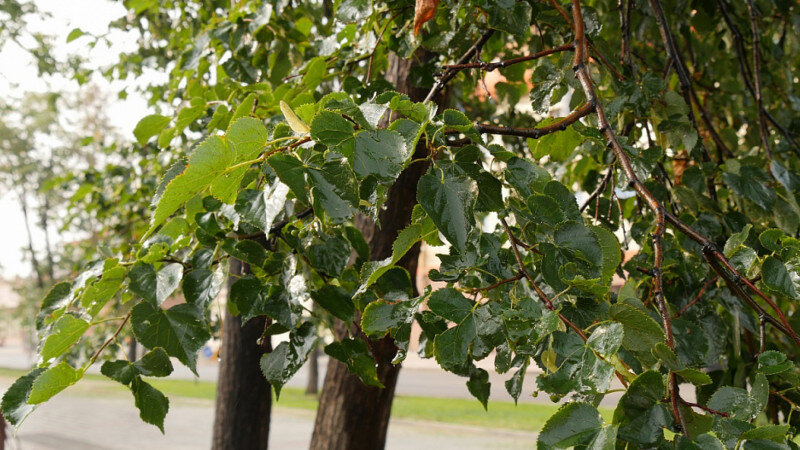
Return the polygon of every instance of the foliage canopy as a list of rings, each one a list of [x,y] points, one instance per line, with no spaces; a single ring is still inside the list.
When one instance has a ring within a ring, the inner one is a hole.
[[[196,354],[211,334],[209,307],[227,276],[225,260],[232,257],[249,263],[252,273],[234,282],[228,307],[244,318],[270,317],[265,336],[289,332],[290,338],[261,359],[261,369],[276,393],[301,366],[318,339],[304,302],[310,299],[326,314],[359,325],[364,332],[327,345],[325,352],[344,363],[368,385],[380,386],[371,352],[374,340],[390,334],[404,360],[414,322],[422,328],[420,353],[466,379],[466,388],[486,407],[491,387],[488,374],[473,363],[494,354],[496,372],[510,374],[505,387],[516,400],[532,362],[541,368],[536,389],[566,403],[546,424],[538,440],[539,448],[630,446],[634,447],[789,448],[798,426],[798,293],[800,289],[800,155],[797,81],[800,51],[798,6],[792,2],[590,1],[552,2],[497,0],[422,2],[356,0],[290,2],[166,1],[127,0],[130,13],[115,26],[141,32],[141,48],[107,71],[109,77],[135,77],[149,67],[169,74],[168,83],[148,87],[153,105],[163,111],[141,119],[134,132],[150,174],[164,172],[156,187],[113,207],[135,209],[150,201],[149,222],[130,220],[137,241],[117,243],[73,280],[57,284],[44,299],[39,319],[41,365],[12,385],[1,406],[10,423],[18,424],[38,405],[79,380],[92,363],[115,355],[103,351],[129,323],[137,339],[151,351],[137,361],[105,360],[101,372],[131,388],[143,420],[162,427],[169,401],[144,379],[171,373],[170,355],[195,371]],[[389,189],[403,170],[418,163],[428,168],[418,183],[412,222],[396,237],[391,258],[370,261],[370,244],[352,223],[357,214],[377,219]],[[408,271],[394,265],[415,243],[450,244],[430,278],[445,286],[415,294]],[[426,102],[413,102],[383,79],[393,55],[418,61],[412,70],[415,84],[431,90]],[[104,318],[109,303],[122,313],[117,327],[89,358],[66,358],[72,345]],[[617,379],[625,390],[610,424],[604,422],[595,408]],[[164,310],[160,303],[180,289],[187,302]],[[489,92],[482,75],[495,70],[504,76]],[[564,117],[546,117],[558,103],[569,107]],[[615,275],[625,281],[620,289],[611,288]],[[434,97],[451,106],[437,109]]]

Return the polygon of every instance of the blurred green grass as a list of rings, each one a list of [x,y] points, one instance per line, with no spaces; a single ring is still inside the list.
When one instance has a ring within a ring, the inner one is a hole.
[[[400,419],[463,425],[533,432],[538,432],[550,416],[556,412],[559,406],[554,404],[541,404],[523,403],[516,405],[511,402],[490,400],[487,412],[477,400],[396,395],[393,403],[392,417]],[[147,381],[173,399],[196,399],[214,401],[216,394],[216,382],[176,379],[148,379]],[[126,392],[127,388],[101,375],[88,374],[78,383],[65,391],[68,395],[109,397],[131,395]],[[317,396],[307,395],[300,389],[287,387],[281,390],[280,399],[273,405],[278,408],[289,408],[313,411],[317,408]],[[24,375],[25,371],[0,368],[0,382],[8,386],[18,377]],[[600,407],[599,410],[605,421],[610,422],[613,412],[612,408]]]

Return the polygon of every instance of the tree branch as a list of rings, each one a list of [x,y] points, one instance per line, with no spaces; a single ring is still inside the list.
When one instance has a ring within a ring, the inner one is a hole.
[[[555,132],[564,130],[569,126],[591,113],[594,109],[594,105],[589,101],[565,117],[553,123],[537,128],[514,128],[485,124],[477,124],[476,127],[478,131],[485,134],[504,135],[515,136],[536,139]]]
[[[572,51],[574,47],[574,43],[570,43],[561,46],[548,49],[532,54],[524,56],[496,62],[482,62],[461,64],[447,65],[442,66],[444,69],[458,71],[469,69],[479,69],[490,72],[500,68],[504,68],[516,64],[541,58],[542,57],[565,51]]]

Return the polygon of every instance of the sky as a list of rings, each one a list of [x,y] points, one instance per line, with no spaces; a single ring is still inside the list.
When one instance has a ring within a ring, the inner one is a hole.
[[[108,0],[34,0],[40,11],[48,13],[52,16],[42,20],[31,20],[29,30],[49,34],[55,37],[54,53],[57,59],[64,60],[68,54],[80,54],[96,68],[114,63],[121,51],[131,51],[136,48],[135,38],[117,31],[107,36],[112,43],[111,47],[99,44],[91,51],[86,47],[91,37],[82,37],[67,44],[66,39],[72,29],[78,28],[90,34],[97,35],[108,33],[108,24],[124,15],[126,11],[121,2],[112,2]],[[45,79],[38,77],[36,67],[31,57],[15,44],[5,45],[0,54],[0,98],[20,98],[24,92],[70,91],[75,92],[80,88],[76,82],[58,77]],[[0,278],[10,278],[29,275],[31,271],[30,263],[24,260],[25,231],[23,217],[16,194],[0,191]],[[149,113],[145,100],[131,91],[125,100],[117,100],[117,93],[127,85],[119,82],[111,83],[96,75],[92,81],[108,94],[108,98],[115,101],[108,106],[107,114],[113,124],[125,138],[133,139],[132,130],[139,119]],[[57,243],[69,240],[69,236],[60,236],[52,229],[49,237]],[[43,233],[34,226],[34,241],[42,241]]]

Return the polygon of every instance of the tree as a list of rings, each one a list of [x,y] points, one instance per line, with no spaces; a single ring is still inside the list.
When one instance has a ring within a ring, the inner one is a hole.
[[[100,318],[103,307],[119,289],[136,299],[117,306],[125,312],[106,343],[128,326],[149,352],[137,361],[107,360],[102,372],[131,388],[144,420],[162,427],[168,401],[142,377],[168,374],[169,355],[194,369],[198,349],[209,336],[208,307],[229,258],[245,261],[253,272],[232,282],[229,309],[244,322],[270,319],[261,336],[288,333],[288,339],[260,357],[260,370],[277,394],[317,344],[316,324],[304,306],[310,301],[339,320],[325,352],[335,360],[327,371],[312,447],[382,447],[399,365],[408,350],[412,322],[423,329],[419,352],[466,379],[466,388],[488,408],[489,374],[474,363],[493,354],[496,371],[511,374],[504,387],[517,400],[529,365],[541,367],[536,389],[566,402],[538,434],[539,448],[631,446],[704,448],[790,446],[797,426],[797,306],[800,259],[798,188],[798,106],[794,102],[800,40],[787,29],[798,19],[798,5],[781,3],[594,2],[371,2],[345,0],[334,2],[213,4],[128,2],[134,13],[124,20],[149,32],[142,45],[153,59],[126,56],[116,70],[141,71],[144,63],[171,70],[169,84],[152,87],[154,103],[176,98],[177,113],[154,114],[141,120],[134,134],[143,147],[153,138],[167,159],[189,154],[169,167],[155,192],[148,230],[128,249],[92,265],[76,281],[57,284],[44,300],[41,316],[43,365],[17,381],[5,395],[1,409],[17,425],[33,408],[73,383],[104,353],[105,344],[79,367],[58,358]],[[416,291],[414,254],[420,242],[450,245],[431,277],[446,287]],[[605,423],[596,408],[616,377],[625,391],[610,422]],[[181,287],[187,302],[164,310],[160,302]],[[369,417],[344,400],[343,391],[371,406]],[[499,70],[505,80],[489,88],[482,75]],[[347,434],[364,424],[363,445]],[[423,88],[424,98],[402,88],[405,83]],[[448,110],[431,102],[441,92]],[[345,370],[370,388],[352,384]]]

